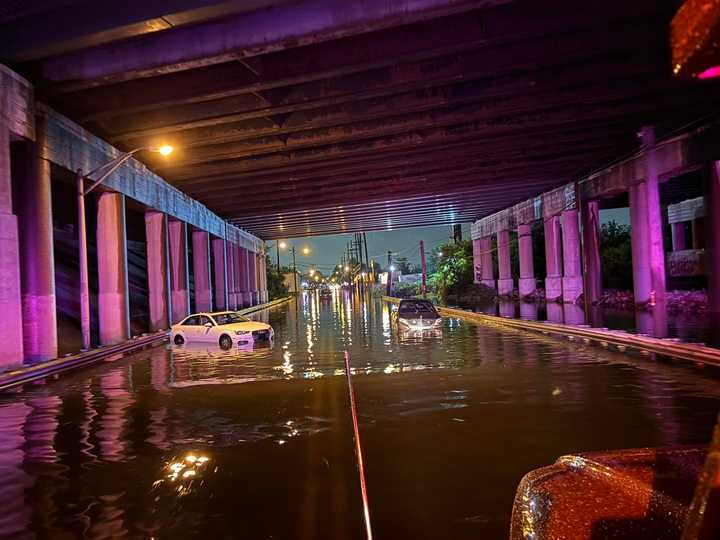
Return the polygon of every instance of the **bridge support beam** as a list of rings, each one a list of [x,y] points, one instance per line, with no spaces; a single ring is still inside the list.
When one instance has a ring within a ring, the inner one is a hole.
[[[482,274],[482,284],[493,289],[496,289],[496,284],[494,276],[494,267],[492,249],[492,241],[491,237],[484,237],[480,239],[481,255],[482,262],[481,266]]]
[[[224,310],[228,309],[227,288],[226,289],[227,276],[226,257],[225,240],[221,238],[212,238],[212,252],[214,267],[214,287],[215,309],[220,310]]]
[[[532,226],[528,224],[520,224],[518,228],[519,270],[520,268],[519,291],[520,298],[524,298],[533,295],[536,291],[536,282],[534,273],[533,252]]]
[[[236,290],[237,286],[236,281],[236,270],[237,262],[235,246],[232,242],[226,240],[225,249],[225,253],[227,269],[226,277],[227,277],[228,304],[227,309],[232,310],[238,310],[238,305]]]
[[[171,286],[171,295],[172,319],[173,323],[177,323],[189,314],[189,287],[187,241],[187,227],[185,223],[177,220],[172,220],[168,222],[170,246]]]
[[[562,281],[562,291],[563,301],[567,303],[574,303],[579,299],[583,292],[583,278],[582,274],[580,240],[578,213],[577,209],[563,210],[562,217],[562,231],[563,261],[564,273]]]
[[[100,195],[98,203],[97,224],[98,315],[99,323],[99,336],[101,345],[109,345],[121,342],[130,337],[129,299],[128,288],[126,231],[125,220],[125,203],[123,194],[107,192]]]
[[[249,250],[247,250],[248,270],[247,268],[248,281],[250,296],[250,306],[257,305],[259,302],[259,295],[257,279],[257,257],[256,253]]]
[[[259,268],[259,277],[260,299],[260,303],[266,303],[268,298],[267,283],[267,279],[266,258],[264,253],[258,254]]]
[[[502,296],[509,296],[513,294],[514,284],[512,274],[510,247],[510,234],[508,230],[502,230],[497,232],[497,249],[499,278],[498,281],[498,293]]]
[[[659,171],[654,127],[643,127],[641,131],[641,137],[645,152],[645,169],[647,208],[651,281],[651,290],[654,294],[655,301],[663,306],[665,305],[666,291],[665,258],[665,252],[663,236],[663,220],[659,190]]]
[[[473,255],[473,283],[478,284],[482,282],[482,256],[481,239],[475,239],[472,241]]]
[[[38,115],[35,120],[36,128],[36,142],[21,142],[13,156],[15,162],[13,168],[14,184],[18,192],[18,214],[22,303],[23,348],[25,360],[32,362],[48,360],[58,357],[55,284],[50,164],[45,157],[47,118],[43,115]]]
[[[208,312],[212,311],[212,297],[210,281],[210,252],[209,235],[207,231],[201,230],[194,230],[192,234],[193,250],[193,269],[195,300],[195,310],[198,312]]]
[[[17,218],[13,213],[12,204],[10,154],[10,133],[4,117],[0,114],[0,284],[0,311],[3,315],[3,324],[0,324],[0,367],[18,365],[23,362],[23,341],[21,291],[19,243]]]
[[[250,271],[250,263],[251,253],[247,248],[238,247],[239,273],[239,302],[241,302],[244,307],[249,307],[253,305],[253,297],[251,288]]]
[[[145,217],[148,286],[149,326],[150,331],[157,331],[168,328],[170,324],[169,315],[169,274],[167,216],[160,212],[146,212]]]
[[[545,282],[546,296],[546,300],[550,302],[558,302],[562,297],[562,278],[563,274],[562,269],[563,265],[562,260],[562,240],[560,220],[559,216],[552,216],[544,221],[545,246],[545,250],[547,274]]]
[[[599,206],[597,201],[589,201],[582,204],[581,210],[583,245],[583,259],[585,271],[585,286],[586,302],[594,303],[600,300],[602,293],[602,269],[600,253],[600,229]]]
[[[643,182],[629,188],[629,196],[631,227],[631,240],[634,299],[636,304],[643,304],[648,302],[650,298],[651,284],[650,259],[646,188],[646,184]]]

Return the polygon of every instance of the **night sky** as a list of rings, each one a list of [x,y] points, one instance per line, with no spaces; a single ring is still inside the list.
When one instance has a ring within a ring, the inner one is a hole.
[[[384,266],[387,260],[387,251],[391,249],[394,257],[405,256],[411,264],[419,265],[419,241],[424,239],[426,253],[452,239],[452,226],[434,226],[430,227],[409,228],[390,231],[367,232],[368,251],[369,257]],[[292,245],[296,246],[298,267],[302,272],[311,267],[316,268],[325,274],[329,274],[340,259],[345,249],[346,244],[355,238],[353,234],[312,237],[286,240],[288,247],[280,253],[281,265],[289,267],[292,263],[289,249]],[[612,220],[622,224],[629,224],[629,213],[627,208],[600,211],[602,223]],[[269,241],[268,246],[273,263],[276,259],[275,241]],[[470,224],[463,224],[463,238],[470,238]],[[308,247],[311,251],[308,256],[301,255],[303,247]]]

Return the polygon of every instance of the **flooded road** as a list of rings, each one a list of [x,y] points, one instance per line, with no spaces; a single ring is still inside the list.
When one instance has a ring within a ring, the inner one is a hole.
[[[274,325],[276,338],[272,346],[227,352],[203,346],[160,347],[0,397],[0,538],[167,538],[362,539],[362,515],[342,352],[351,354],[375,538],[507,538],[513,496],[520,478],[531,469],[552,463],[560,454],[580,451],[707,442],[720,404],[720,386],[714,374],[682,365],[658,363],[524,332],[477,325],[447,318],[440,333],[420,337],[400,335],[391,324],[389,306],[377,300],[364,301],[341,292],[329,299],[310,295],[256,315]]]

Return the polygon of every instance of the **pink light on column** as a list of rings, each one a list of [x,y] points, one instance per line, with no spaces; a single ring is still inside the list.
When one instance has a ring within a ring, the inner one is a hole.
[[[703,80],[715,78],[720,77],[720,66],[712,66],[699,74],[696,78]]]

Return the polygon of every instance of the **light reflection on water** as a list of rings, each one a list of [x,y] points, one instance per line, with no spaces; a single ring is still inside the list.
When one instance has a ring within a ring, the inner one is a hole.
[[[343,349],[351,353],[374,523],[377,537],[450,538],[506,538],[514,490],[525,471],[553,462],[558,455],[585,450],[707,442],[720,398],[716,377],[687,367],[661,364],[515,330],[477,326],[449,317],[438,332],[400,334],[392,325],[388,305],[341,291],[328,298],[308,294],[294,302],[252,316],[275,326],[274,344],[228,350],[192,344],[155,349],[0,397],[0,538],[69,537],[106,538],[195,538],[199,536],[266,538],[362,538],[362,522],[344,376]]]

